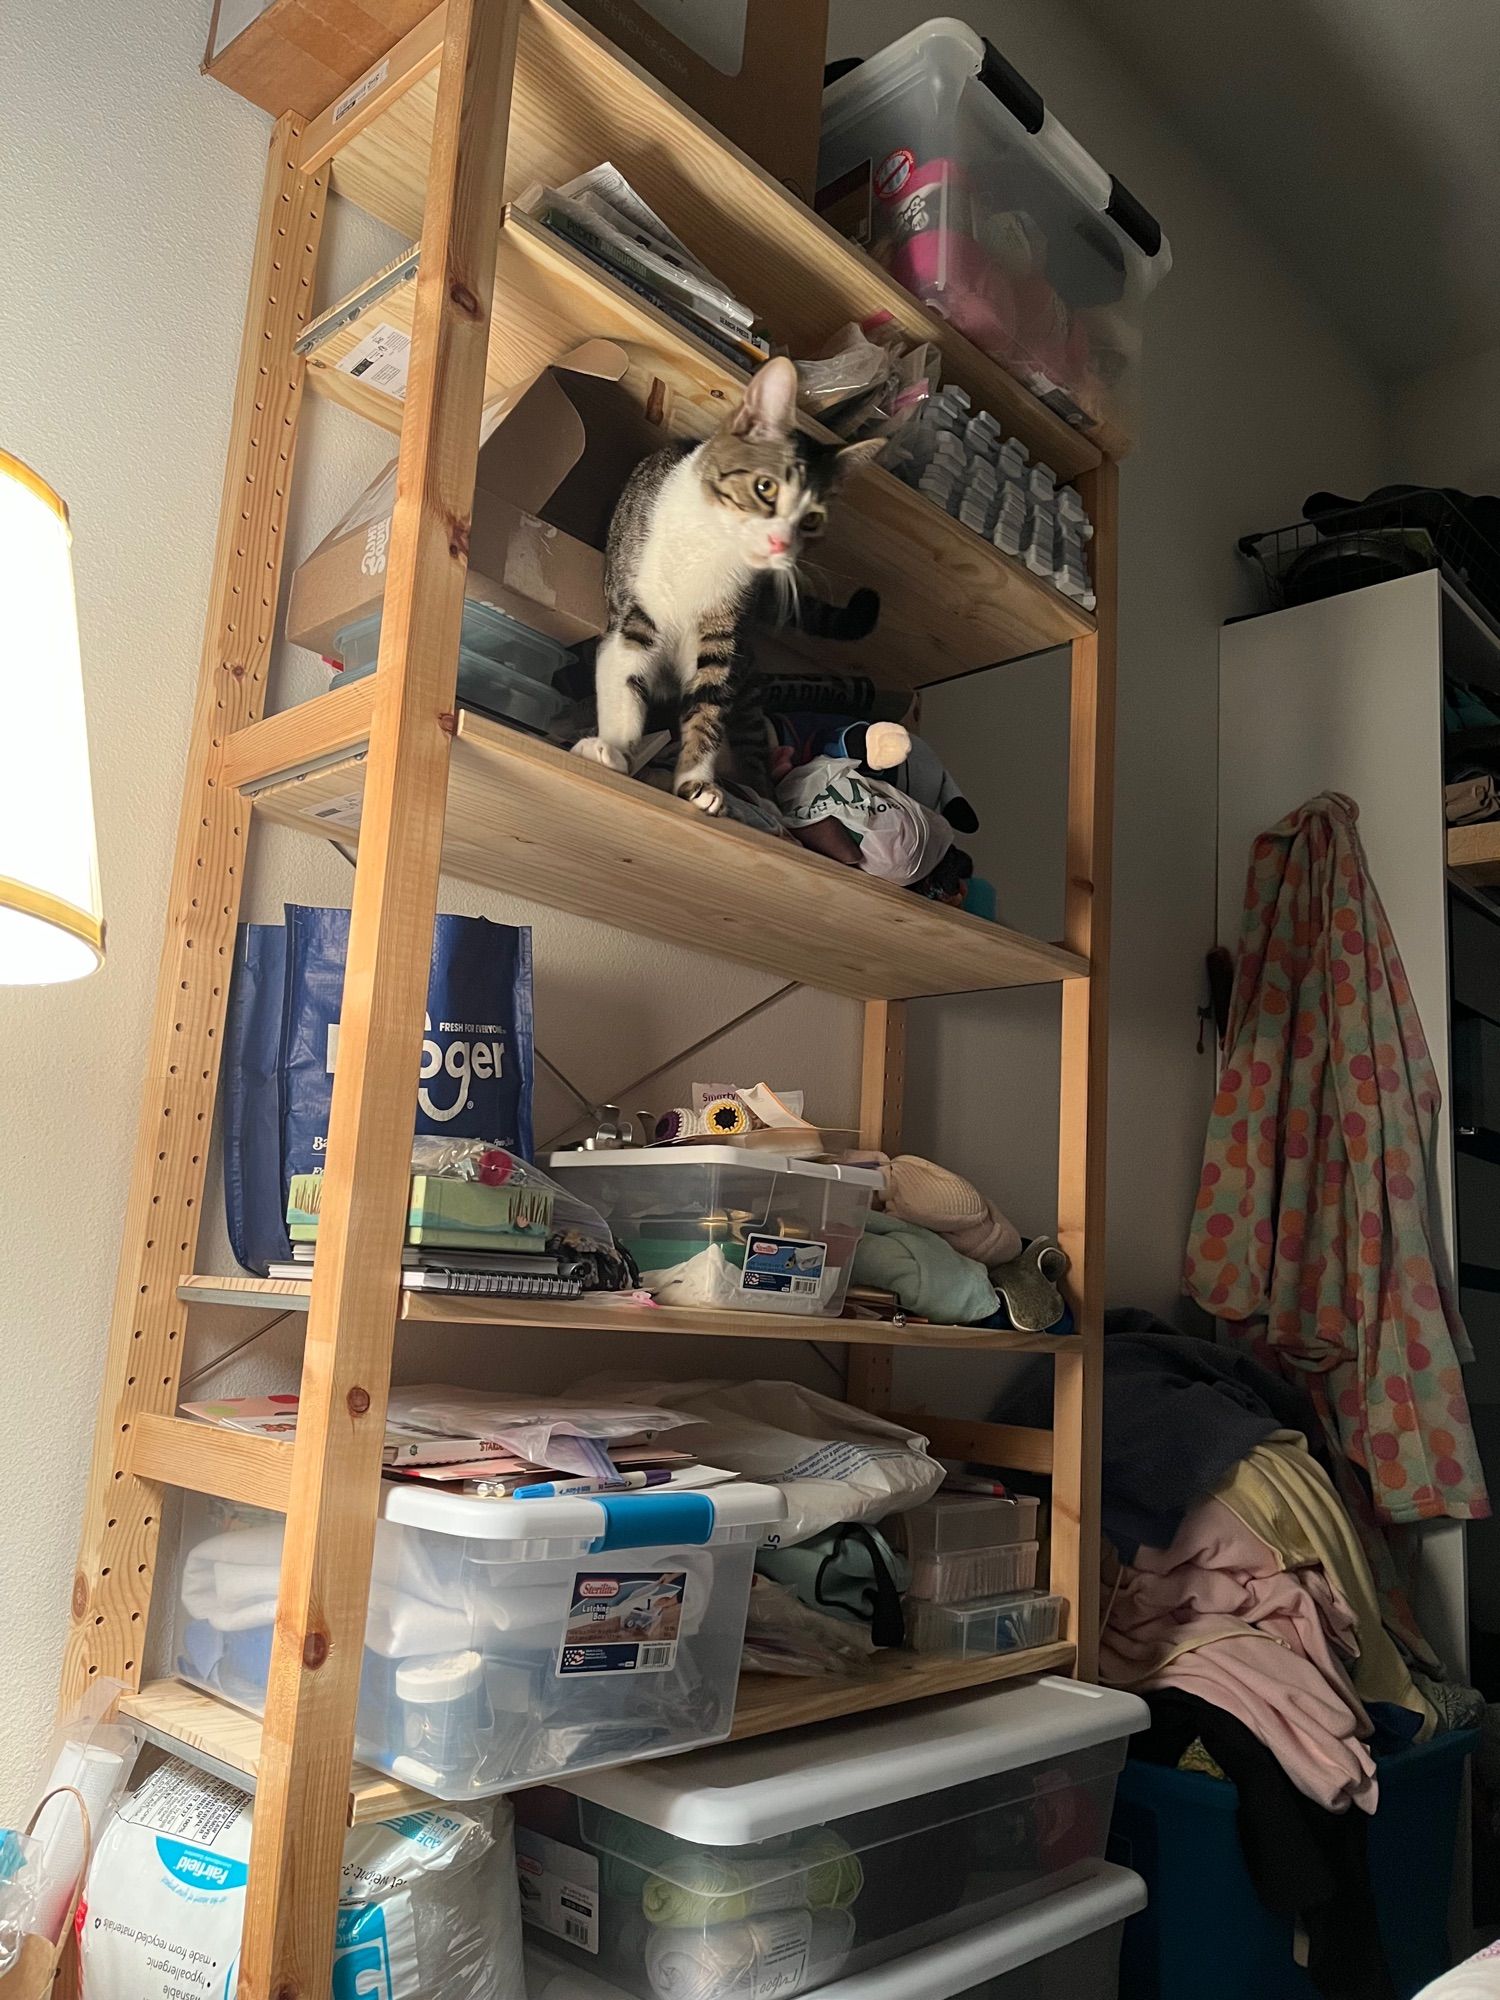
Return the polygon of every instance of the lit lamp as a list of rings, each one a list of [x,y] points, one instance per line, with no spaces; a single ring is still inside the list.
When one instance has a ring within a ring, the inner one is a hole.
[[[0,984],[49,984],[77,979],[94,970],[103,960],[103,929],[67,508],[59,496],[23,462],[0,449]]]

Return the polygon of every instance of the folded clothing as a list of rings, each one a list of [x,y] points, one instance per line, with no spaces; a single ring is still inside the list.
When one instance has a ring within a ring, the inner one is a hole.
[[[999,1308],[999,1299],[981,1264],[955,1250],[942,1236],[892,1214],[872,1211],[853,1259],[853,1282],[894,1293],[905,1310],[944,1325],[971,1325],[990,1318]]]
[[[654,1992],[663,2000],[760,2000],[773,1993],[781,2000],[828,1983],[841,1973],[854,1940],[854,1918],[845,1910],[791,1910],[706,1929],[653,1929],[646,1945],[646,1969]]]
[[[884,1204],[888,1213],[941,1235],[955,1251],[989,1268],[1010,1262],[1021,1253],[1022,1240],[1018,1229],[965,1178],[919,1156],[899,1154],[890,1161]]]

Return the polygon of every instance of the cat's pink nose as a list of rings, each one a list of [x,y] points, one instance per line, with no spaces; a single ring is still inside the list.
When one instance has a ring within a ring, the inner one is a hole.
[[[790,546],[790,538],[782,536],[770,536],[767,543],[769,554],[778,555],[786,553]]]

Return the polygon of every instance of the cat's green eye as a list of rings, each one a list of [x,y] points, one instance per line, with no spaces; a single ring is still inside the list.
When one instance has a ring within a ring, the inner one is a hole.
[[[805,534],[814,535],[821,533],[824,527],[826,518],[822,510],[814,508],[805,512],[801,518],[800,527]]]
[[[769,505],[774,503],[779,493],[779,481],[768,475],[760,475],[754,481],[753,490],[755,497],[763,503]]]

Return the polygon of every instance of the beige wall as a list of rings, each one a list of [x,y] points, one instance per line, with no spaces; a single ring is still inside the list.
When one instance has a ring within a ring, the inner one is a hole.
[[[8,170],[0,221],[0,440],[56,482],[72,506],[111,956],[103,974],[74,989],[0,992],[0,1254],[9,1434],[0,1472],[0,1577],[8,1650],[0,1691],[0,1823],[14,1820],[33,1776],[55,1688],[169,865],[266,121],[196,75],[201,10],[180,0],[145,0],[92,11],[85,48],[73,8],[0,12],[0,138]],[[1167,223],[1179,262],[1150,325],[1146,444],[1126,471],[1110,1283],[1114,1296],[1169,1307],[1208,1074],[1193,1053],[1201,955],[1213,928],[1215,634],[1219,619],[1247,601],[1231,548],[1236,534],[1285,517],[1310,485],[1371,484],[1378,475],[1379,412],[1368,384],[1221,193],[1170,139],[1059,0],[970,0],[971,15]],[[1045,994],[926,1005],[917,1011],[911,1134],[986,1180],[1029,1228],[1050,1223],[1052,1099],[1042,1049],[1056,1000]],[[536,924],[539,1039],[587,1091],[606,1096],[773,984],[604,929],[491,902]],[[928,725],[986,817],[980,850],[1015,921],[1055,926],[1055,899],[1034,866],[1055,854],[1060,677],[1046,661],[946,690],[930,703]],[[853,1116],[855,1009],[805,994],[764,1016],[713,1059],[717,1071],[804,1086],[829,1121]],[[344,414],[317,408],[308,422],[291,551],[310,548],[380,460],[381,445]],[[272,915],[283,899],[341,900],[349,879],[337,858],[273,832],[255,854],[249,914]],[[658,1355],[555,1341],[505,1353],[505,1366],[555,1384],[594,1366],[722,1367],[721,1350]],[[834,0],[834,53],[875,45],[927,15],[923,0]],[[488,1341],[401,1344],[402,1373],[482,1375],[501,1364]],[[388,253],[380,233],[363,224],[336,232],[331,277],[350,283]],[[284,1328],[253,1361],[214,1378],[224,1390],[288,1380],[296,1348]],[[735,1366],[831,1379],[817,1355],[737,1348]],[[190,1369],[245,1331],[245,1320],[221,1313],[194,1332]],[[302,654],[281,663],[283,697],[318,685],[318,665]],[[944,1386],[979,1408],[988,1379],[977,1370]],[[539,1130],[567,1116],[553,1086],[542,1087]],[[479,906],[449,884],[446,907]]]

